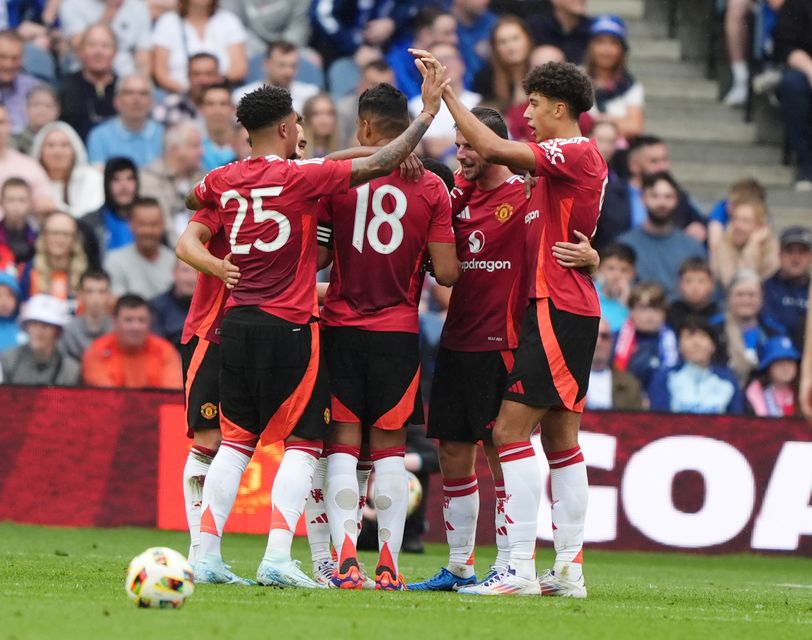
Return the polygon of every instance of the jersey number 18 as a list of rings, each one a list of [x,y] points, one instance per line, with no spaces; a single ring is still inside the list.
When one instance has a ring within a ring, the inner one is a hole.
[[[372,195],[371,205],[373,217],[366,227],[369,199],[370,185],[367,183],[357,188],[357,198],[352,240],[352,245],[359,253],[363,253],[365,236],[370,247],[379,254],[391,254],[400,246],[403,240],[404,233],[401,221],[406,212],[407,206],[407,198],[401,190],[391,185],[385,184],[377,188]],[[380,229],[385,224],[391,228],[391,239],[385,243],[380,240]],[[391,195],[396,205],[390,213],[383,208],[383,201],[386,195]]]

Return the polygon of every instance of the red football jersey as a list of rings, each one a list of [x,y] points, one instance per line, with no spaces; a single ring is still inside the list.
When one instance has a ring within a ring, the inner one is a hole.
[[[306,324],[318,311],[315,286],[317,244],[316,237],[318,199],[328,194],[345,192],[350,188],[351,160],[331,161],[320,159],[291,161],[272,155],[233,162],[210,172],[196,188],[195,193],[201,202],[216,209],[221,217],[234,263],[241,271],[240,281],[232,291],[225,310],[238,306],[256,306],[271,314],[296,324]]]
[[[556,308],[574,314],[588,316],[600,316],[599,300],[591,277],[581,271],[560,266],[551,253],[555,242],[579,242],[573,232],[577,230],[590,238],[594,236],[607,182],[608,169],[595,144],[583,137],[568,139],[554,139],[539,143],[528,143],[536,158],[535,175],[545,180],[534,191],[526,216],[529,226],[527,240],[527,261],[530,299],[551,298]]]
[[[422,267],[427,258],[429,242],[453,243],[450,196],[445,185],[435,174],[428,172],[416,183],[401,179],[398,169],[391,174],[355,188],[344,194],[338,194],[322,199],[319,212],[320,242],[325,243],[332,233],[334,257],[329,286],[322,310],[322,323],[326,326],[350,326],[372,331],[399,331],[416,333],[418,329],[418,307],[423,281]]]
[[[186,344],[194,336],[216,343],[221,342],[217,331],[220,326],[228,297],[225,285],[219,278],[199,273],[197,279],[189,310],[184,325],[181,343]],[[192,220],[203,224],[211,230],[212,236],[207,245],[209,252],[217,258],[224,258],[229,252],[229,245],[219,216],[214,209],[201,209],[193,215]]]
[[[514,175],[497,188],[487,191],[470,187],[474,184],[457,175],[457,186],[452,193],[454,217],[453,222],[458,254],[463,272],[453,289],[441,339],[441,346],[458,351],[490,351],[516,348],[524,310],[527,305],[526,286],[524,281],[525,237],[524,220],[527,204],[524,179]]]

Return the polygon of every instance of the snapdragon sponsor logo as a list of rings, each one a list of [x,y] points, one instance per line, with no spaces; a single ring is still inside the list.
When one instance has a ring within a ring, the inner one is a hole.
[[[525,219],[525,224],[529,224],[540,217],[540,213],[538,209],[536,209],[526,214]]]
[[[479,260],[473,259],[461,262],[461,267],[462,271],[475,270],[483,270],[490,273],[495,271],[508,270],[512,269],[512,265],[511,261],[491,260]]]

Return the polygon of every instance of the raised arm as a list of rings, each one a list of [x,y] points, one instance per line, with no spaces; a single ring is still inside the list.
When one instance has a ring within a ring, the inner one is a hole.
[[[214,256],[210,253],[206,246],[212,236],[211,230],[204,224],[194,221],[190,221],[177,243],[176,248],[177,257],[191,266],[201,273],[219,278],[225,283],[228,288],[233,288],[240,279],[240,269],[230,262],[230,254],[221,259]]]
[[[510,167],[515,171],[520,170],[534,172],[536,164],[535,156],[529,146],[525,143],[507,140],[500,137],[474,116],[471,112],[459,99],[448,84],[443,93],[443,99],[452,115],[459,131],[485,161]],[[408,49],[417,58],[416,62],[421,74],[430,74],[433,69],[442,68],[439,62],[428,51],[417,49]]]

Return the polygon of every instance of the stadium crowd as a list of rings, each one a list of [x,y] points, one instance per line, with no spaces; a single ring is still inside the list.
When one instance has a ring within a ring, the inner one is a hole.
[[[286,87],[304,120],[307,157],[320,157],[355,144],[357,95],[382,81],[394,84],[408,96],[414,116],[421,111],[420,78],[407,48],[429,48],[453,78],[455,92],[467,107],[492,106],[504,114],[513,139],[530,140],[522,79],[530,68],[551,60],[582,64],[595,85],[595,107],[580,120],[584,134],[594,138],[611,171],[594,245],[602,257],[596,279],[603,315],[586,404],[589,408],[785,416],[797,413],[798,366],[803,345],[812,252],[812,231],[793,227],[778,236],[771,230],[764,186],[745,175],[711,211],[704,211],[671,173],[668,145],[646,128],[644,87],[627,69],[628,40],[624,21],[614,16],[587,16],[585,0],[415,0],[411,2],[318,0],[32,0],[0,2],[0,380],[5,384],[33,384],[181,388],[180,340],[197,273],[174,257],[174,244],[190,218],[183,197],[209,170],[250,154],[245,132],[235,121],[235,105],[241,96],[264,83]],[[770,0],[765,6],[775,14],[774,57],[784,70],[779,91],[798,164],[798,189],[811,187],[812,15],[807,2]],[[428,379],[450,296],[426,278],[420,334]],[[456,167],[454,122],[444,104],[422,142],[421,156]],[[725,102],[741,104],[740,1],[729,0],[727,31],[734,84]]]

